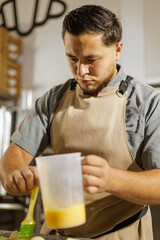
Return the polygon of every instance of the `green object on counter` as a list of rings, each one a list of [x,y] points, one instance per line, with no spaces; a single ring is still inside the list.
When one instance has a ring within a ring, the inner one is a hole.
[[[33,232],[34,232],[35,222],[33,218],[33,214],[36,201],[39,189],[39,187],[35,186],[32,191],[28,212],[24,220],[21,224],[19,234],[19,238],[32,238]]]

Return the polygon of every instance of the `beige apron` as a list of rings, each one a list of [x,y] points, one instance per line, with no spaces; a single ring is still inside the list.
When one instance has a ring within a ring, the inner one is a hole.
[[[106,159],[110,166],[127,170],[137,171],[141,170],[134,160],[129,147],[126,134],[125,123],[126,101],[126,93],[123,97],[119,97],[116,92],[117,87],[107,87],[102,90],[97,97],[92,97],[84,94],[77,84],[76,90],[71,91],[68,89],[61,100],[56,112],[53,118],[51,128],[51,145],[54,153],[57,154],[73,152],[81,152],[83,156],[90,154],[94,154]],[[61,234],[65,235],[92,238],[105,233],[110,230],[116,225],[140,211],[144,206],[131,203],[118,198],[106,192],[92,195],[88,194],[85,194],[85,199],[87,218],[87,222],[81,226],[68,229],[58,230]],[[137,221],[129,226],[115,232],[99,237],[99,239],[118,240],[126,240],[130,239],[137,240],[153,240],[151,225],[152,226],[149,211],[142,219]],[[51,229],[47,228],[46,223],[42,228],[41,233],[45,234],[49,233]],[[146,224],[142,224],[144,218]]]

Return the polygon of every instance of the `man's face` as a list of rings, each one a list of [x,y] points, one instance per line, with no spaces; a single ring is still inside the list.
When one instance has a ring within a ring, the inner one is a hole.
[[[120,57],[122,46],[121,42],[108,47],[103,44],[102,39],[102,35],[100,34],[92,33],[75,36],[67,32],[65,34],[64,41],[67,58],[70,69],[75,79],[83,91],[83,92],[87,94],[96,96],[103,88],[108,82],[114,78],[117,73],[116,64]]]

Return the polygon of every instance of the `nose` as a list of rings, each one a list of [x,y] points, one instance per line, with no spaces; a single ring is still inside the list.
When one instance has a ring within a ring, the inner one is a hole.
[[[77,65],[77,74],[80,76],[84,76],[84,75],[89,73],[89,66],[86,64],[78,62]]]

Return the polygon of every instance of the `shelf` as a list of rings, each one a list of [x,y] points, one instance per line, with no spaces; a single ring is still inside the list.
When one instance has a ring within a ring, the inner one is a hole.
[[[11,101],[9,100],[16,101],[17,101],[17,97],[11,95],[3,92],[3,91],[0,90],[0,100],[4,101],[8,100]]]
[[[9,95],[14,97],[19,98],[21,94],[21,78],[22,58],[22,41],[20,38],[16,38],[11,35],[7,30],[2,27],[0,27],[0,91],[4,93],[7,99]],[[3,96],[2,94],[3,99],[5,99]]]

